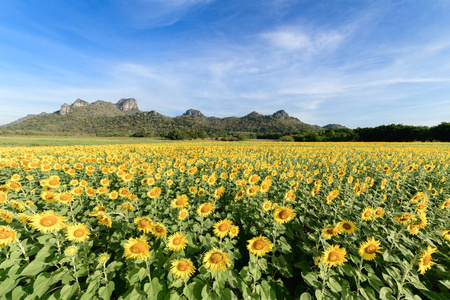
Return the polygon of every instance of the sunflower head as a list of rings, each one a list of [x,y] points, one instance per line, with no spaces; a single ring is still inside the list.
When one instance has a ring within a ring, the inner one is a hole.
[[[90,233],[90,232],[86,225],[78,223],[78,224],[66,226],[66,237],[69,241],[73,241],[77,243],[83,242],[89,237]]]
[[[173,275],[178,278],[182,279],[191,277],[195,271],[195,268],[191,260],[187,259],[176,259],[172,261],[171,265],[172,265],[170,270]]]
[[[432,254],[438,251],[437,248],[433,248],[429,246],[428,246],[426,250],[424,250],[420,258],[419,259],[418,270],[422,276],[426,271],[430,269],[433,264],[437,264],[432,261]]]
[[[125,253],[124,254],[127,259],[144,259],[150,256],[149,247],[150,249],[150,247],[147,242],[145,237],[141,237],[139,238],[131,238],[127,240],[127,242],[123,245]]]
[[[355,232],[356,228],[355,224],[352,221],[348,220],[344,220],[340,222],[339,225],[340,226],[342,231],[348,234],[353,234]]]
[[[0,247],[4,247],[13,242],[17,240],[16,239],[17,232],[11,228],[7,226],[0,225]]]
[[[267,253],[272,249],[273,245],[267,238],[261,235],[259,237],[255,237],[247,241],[248,243],[247,248],[251,254],[252,254],[258,257],[263,256]]]
[[[359,255],[365,260],[371,260],[375,259],[376,255],[376,253],[381,253],[380,249],[382,249],[382,247],[380,247],[380,241],[376,240],[372,237],[371,239],[367,238],[367,241],[362,243],[361,244],[358,250]]]
[[[187,239],[182,233],[175,233],[168,237],[167,242],[167,247],[172,251],[178,252],[186,248],[188,240]]]
[[[40,231],[44,233],[58,231],[64,228],[65,226],[64,221],[65,223],[66,218],[62,216],[56,214],[55,212],[51,211],[46,211],[42,213],[34,215],[33,217],[33,221],[31,225],[31,226]]]
[[[203,263],[204,263],[206,268],[212,271],[226,271],[227,269],[231,264],[231,262],[228,257],[227,254],[216,249],[212,249],[206,253],[203,259]]]
[[[330,267],[339,266],[337,265],[341,266],[347,261],[346,256],[347,253],[345,248],[340,248],[340,246],[338,245],[331,245],[330,247],[323,252],[323,255],[321,259],[322,262]]]
[[[283,207],[280,206],[279,208],[278,205],[273,213],[273,216],[275,221],[280,224],[286,223],[292,220],[296,215],[296,214],[294,211],[294,209]]]

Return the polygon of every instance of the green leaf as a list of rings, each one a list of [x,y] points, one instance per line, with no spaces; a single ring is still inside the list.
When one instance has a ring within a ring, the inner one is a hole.
[[[377,298],[374,291],[369,287],[368,287],[364,289],[360,289],[360,292],[363,297],[368,300],[376,300]]]
[[[4,261],[2,261],[4,262],[0,264],[0,270],[3,270],[8,268],[12,266],[17,263],[17,264],[22,260],[20,259],[8,259]]]
[[[332,277],[330,277],[327,283],[327,284],[330,288],[332,292],[337,293],[341,292],[342,290],[342,288],[338,281]]]
[[[33,287],[33,296],[40,298],[50,287],[52,283],[51,280],[51,275],[46,272],[42,272],[44,273],[39,274],[34,282]]]
[[[292,269],[290,265],[288,265],[283,255],[281,255],[278,257],[274,255],[272,257],[272,262],[274,266],[278,269],[283,276],[288,278],[292,277]]]
[[[144,286],[144,292],[148,295],[152,295],[157,299],[164,299],[167,293],[167,289],[166,285],[164,281],[160,281],[157,277],[153,278],[151,283],[146,283]]]
[[[4,296],[6,294],[10,291],[13,290],[17,283],[15,279],[10,278],[6,278],[1,284],[0,282],[0,297]]]
[[[80,285],[76,282],[75,284],[71,285],[64,285],[62,289],[61,290],[61,300],[71,299],[73,295],[74,295],[77,290],[79,286]]]
[[[41,260],[34,260],[30,263],[22,270],[21,275],[22,276],[34,276],[38,274],[44,270],[46,267],[48,265]]]
[[[393,291],[388,287],[384,287],[380,289],[379,295],[381,300],[390,300],[395,299],[392,294],[393,294]]]
[[[319,289],[321,288],[321,284],[318,280],[319,273],[317,272],[309,272],[307,273],[302,273],[302,276],[303,278],[310,286],[316,288],[314,289]]]
[[[376,287],[383,287],[384,285],[384,284],[380,279],[380,278],[375,275],[376,274],[370,273],[368,275],[368,280],[370,285],[376,289],[378,288]]]
[[[115,286],[114,282],[113,281],[109,281],[106,286],[102,287],[100,287],[99,292],[100,299],[101,298],[105,300],[111,299],[111,296],[114,290]]]
[[[275,300],[277,299],[275,291],[273,290],[267,281],[263,280],[261,283],[261,291],[262,291],[261,295],[261,299],[264,300]]]
[[[307,292],[305,292],[301,294],[300,299],[301,300],[311,300],[312,298],[312,296]]]
[[[184,288],[183,293],[189,300],[192,300],[201,299],[202,290],[204,286],[204,285],[197,282],[194,282],[189,284]]]

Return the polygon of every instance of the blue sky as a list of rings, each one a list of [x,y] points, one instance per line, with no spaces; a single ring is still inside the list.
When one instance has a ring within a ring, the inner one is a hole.
[[[55,0],[36,1],[1,0],[0,8],[0,124],[6,124],[28,114],[57,111],[64,102],[70,104],[79,98],[92,103],[98,99],[116,103],[121,98],[135,97],[141,110],[155,110],[165,115],[176,116],[191,108],[198,109],[208,116],[243,116],[253,111],[268,115],[282,109],[305,123],[322,125],[338,123],[351,128],[395,124],[434,126],[442,122],[450,122],[450,5],[450,1],[320,0],[302,1],[280,0],[79,0],[75,1]]]

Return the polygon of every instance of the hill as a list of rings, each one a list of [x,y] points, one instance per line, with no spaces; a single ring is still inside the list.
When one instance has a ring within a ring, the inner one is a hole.
[[[140,111],[136,100],[132,98],[126,98],[114,103],[99,100],[91,103],[78,99],[70,105],[64,103],[58,111],[51,113],[42,113],[38,115],[31,115],[1,127],[1,133],[30,134],[95,135],[106,136],[167,136],[177,130],[186,133],[212,137],[246,135],[269,136],[273,135],[277,137],[287,134],[303,132],[304,133],[316,132],[322,130],[320,126],[307,124],[294,117],[290,117],[283,109],[271,115],[264,115],[254,112],[242,117],[228,117],[222,118],[205,116],[199,110],[189,109],[181,116],[171,117],[162,115],[155,111]]]

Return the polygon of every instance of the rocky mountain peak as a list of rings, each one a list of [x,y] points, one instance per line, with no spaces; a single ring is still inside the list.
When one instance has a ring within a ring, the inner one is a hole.
[[[71,105],[74,107],[81,107],[89,105],[89,103],[79,98],[77,98],[75,102]]]
[[[189,109],[182,115],[185,116],[193,116],[201,118],[205,118],[205,116],[198,110],[193,109]]]
[[[272,115],[274,118],[281,119],[285,119],[289,118],[289,116],[287,112],[283,110],[280,110],[276,112]]]
[[[138,110],[139,110],[137,103],[137,101],[133,98],[122,98],[115,104],[117,108],[121,110],[121,111]]]

